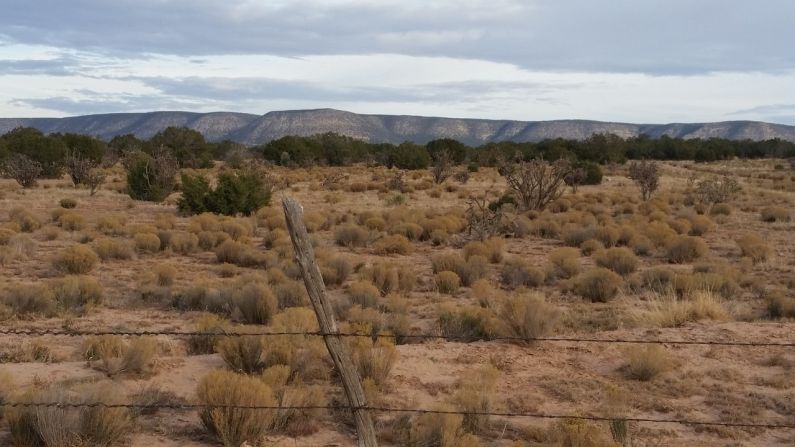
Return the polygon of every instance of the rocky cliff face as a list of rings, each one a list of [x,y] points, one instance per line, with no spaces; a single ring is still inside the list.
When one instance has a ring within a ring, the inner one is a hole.
[[[548,138],[584,139],[595,133],[612,133],[624,137],[646,134],[654,138],[664,135],[682,138],[720,138],[761,140],[774,138],[795,141],[795,126],[746,121],[680,124],[636,124],[575,120],[539,121],[534,122],[385,115],[367,115],[329,109],[270,112],[261,116],[249,114],[226,112],[202,113],[180,112],[157,112],[89,115],[64,118],[12,118],[0,119],[0,135],[18,126],[32,126],[46,133],[67,132],[90,134],[105,139],[118,135],[132,133],[141,138],[148,138],[168,126],[183,126],[198,130],[210,141],[229,139],[250,145],[260,144],[288,135],[311,135],[319,133],[334,132],[373,142],[399,143],[407,140],[422,143],[438,138],[454,138],[471,145],[500,141],[537,141]]]

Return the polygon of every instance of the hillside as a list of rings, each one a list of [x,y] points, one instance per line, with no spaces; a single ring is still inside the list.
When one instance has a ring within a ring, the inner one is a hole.
[[[184,112],[160,112],[103,114],[58,118],[0,118],[0,135],[18,126],[35,127],[46,133],[67,132],[90,134],[109,139],[117,135],[132,133],[142,138],[148,138],[168,126],[183,126],[201,131],[211,142],[229,139],[250,145],[261,144],[286,135],[309,135],[327,132],[334,132],[373,142],[399,143],[406,140],[422,143],[441,137],[454,138],[471,145],[500,141],[536,141],[548,138],[584,139],[595,133],[612,133],[625,137],[645,134],[655,138],[665,135],[682,138],[714,138],[761,140],[776,138],[795,142],[795,126],[748,121],[731,121],[711,123],[635,124],[577,120],[529,121],[465,119],[395,115],[365,115],[331,109],[312,110],[278,111],[259,116],[251,114],[227,112],[200,113]]]

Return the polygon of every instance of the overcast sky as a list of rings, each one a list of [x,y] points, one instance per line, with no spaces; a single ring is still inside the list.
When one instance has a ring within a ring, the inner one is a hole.
[[[276,110],[330,107],[362,113],[404,114],[532,120],[573,118],[651,123],[735,120],[746,119],[795,124],[795,2],[788,0],[221,0],[3,0],[0,18],[0,117],[59,116],[96,113],[165,110],[266,112]]]

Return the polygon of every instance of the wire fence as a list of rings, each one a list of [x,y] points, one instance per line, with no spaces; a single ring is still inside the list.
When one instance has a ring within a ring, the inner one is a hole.
[[[598,343],[686,345],[719,346],[736,347],[795,347],[795,341],[743,341],[721,340],[687,340],[660,338],[648,339],[618,338],[568,337],[546,337],[491,336],[487,337],[461,336],[438,334],[429,334],[355,333],[329,333],[306,331],[253,331],[249,332],[193,331],[160,330],[148,331],[96,330],[57,329],[0,329],[0,335],[37,336],[66,336],[73,337],[110,335],[123,336],[168,336],[183,337],[206,336],[220,337],[281,336],[293,336],[378,338],[457,341],[461,342],[490,341],[571,343]]]
[[[44,408],[67,409],[90,408],[119,409],[131,409],[206,410],[220,409],[262,411],[328,410],[341,411],[351,411],[364,410],[385,413],[403,413],[500,417],[569,420],[585,420],[599,422],[620,420],[628,422],[723,427],[775,429],[795,429],[795,423],[716,422],[673,418],[651,418],[620,416],[598,416],[574,414],[554,414],[531,412],[505,412],[421,409],[411,408],[400,408],[376,406],[364,406],[358,407],[339,405],[314,406],[310,405],[300,406],[230,405],[204,404],[184,404],[180,403],[172,404],[117,404],[98,402],[75,403],[65,402],[10,402],[0,404],[0,408]]]
[[[795,422],[736,422],[695,420],[682,418],[656,418],[621,416],[610,416],[529,412],[468,411],[370,406],[356,407],[347,405],[315,406],[271,406],[215,405],[188,403],[156,403],[150,404],[86,402],[0,402],[0,408],[54,408],[58,409],[97,408],[120,408],[144,410],[158,409],[171,410],[183,410],[229,409],[259,411],[329,410],[342,411],[352,411],[365,410],[380,413],[396,413],[456,415],[563,420],[584,420],[598,422],[619,420],[633,423],[670,424],[737,428],[790,430],[795,429]],[[38,336],[67,336],[71,337],[112,335],[119,336],[173,336],[178,337],[211,336],[215,337],[290,336],[392,338],[470,342],[479,340],[492,341],[573,343],[616,344],[648,344],[747,347],[795,347],[795,341],[755,341],[655,339],[571,337],[524,337],[502,336],[484,338],[435,334],[390,334],[275,331],[227,332],[163,330],[137,331],[23,328],[19,329],[0,329],[0,335],[33,337]]]

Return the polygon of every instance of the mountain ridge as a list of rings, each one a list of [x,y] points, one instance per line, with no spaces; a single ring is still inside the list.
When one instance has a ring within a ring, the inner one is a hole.
[[[263,115],[233,112],[213,112],[157,111],[153,112],[96,114],[57,118],[0,118],[0,135],[20,126],[34,127],[45,133],[66,132],[89,134],[108,140],[114,136],[131,133],[141,138],[148,138],[169,126],[182,126],[198,130],[210,141],[232,140],[249,145],[261,144],[288,135],[306,136],[326,132],[334,132],[375,143],[380,142],[399,143],[405,141],[423,143],[438,138],[454,138],[471,145],[502,141],[537,141],[549,138],[585,139],[595,133],[612,133],[625,138],[645,134],[652,138],[658,138],[664,135],[677,138],[705,138],[716,137],[735,140],[763,140],[775,138],[795,142],[795,126],[755,121],[730,121],[698,123],[639,124],[578,119],[534,121],[431,117],[408,115],[362,114],[332,109],[309,109],[303,110],[271,111]]]

